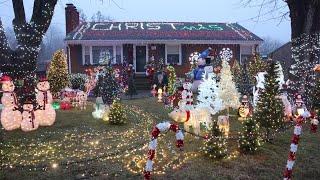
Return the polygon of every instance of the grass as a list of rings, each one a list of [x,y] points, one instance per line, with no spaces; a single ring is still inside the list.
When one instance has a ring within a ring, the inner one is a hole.
[[[91,114],[93,108],[89,105],[87,110],[57,111],[57,122],[51,127],[41,127],[36,132],[24,133],[19,130],[11,132],[7,132],[1,129],[0,133],[2,142],[1,146],[0,179],[108,179],[142,179],[141,172],[145,164],[147,148],[147,144],[150,139],[150,132],[153,125],[164,120],[169,120],[167,115],[168,111],[164,109],[162,104],[158,104],[154,98],[144,98],[146,99],[124,100],[130,121],[128,124],[120,126],[110,125],[100,120],[93,119]],[[153,178],[160,179],[281,179],[287,159],[291,136],[293,129],[291,128],[286,132],[278,135],[272,143],[267,143],[254,155],[238,155],[231,159],[216,161],[207,158],[200,151],[203,140],[187,134],[185,140],[185,147],[183,152],[178,152],[174,145],[175,139],[173,133],[168,133],[163,136],[159,137],[157,152],[155,159]],[[305,125],[298,149],[296,162],[293,172],[294,179],[317,179],[320,175],[319,164],[320,158],[318,154],[320,149],[319,133],[309,134],[309,125]],[[231,133],[235,134],[241,127],[235,116],[231,121]],[[230,140],[228,145],[230,154],[237,150],[236,140]],[[14,168],[6,167],[7,163],[13,164]],[[57,163],[57,168],[52,167],[52,163]]]

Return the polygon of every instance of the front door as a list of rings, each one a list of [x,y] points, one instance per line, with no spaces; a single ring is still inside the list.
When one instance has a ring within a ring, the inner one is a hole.
[[[146,65],[146,46],[136,46],[136,72],[139,73],[145,72],[144,66]]]

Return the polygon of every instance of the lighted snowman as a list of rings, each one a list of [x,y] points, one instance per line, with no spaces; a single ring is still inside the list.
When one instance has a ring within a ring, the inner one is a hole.
[[[12,130],[20,128],[21,120],[22,122],[22,117],[21,113],[18,109],[18,102],[16,94],[14,93],[14,89],[15,87],[11,78],[10,77],[5,75],[1,78],[3,95],[1,101],[3,105],[3,108],[1,114],[1,123],[4,129],[9,131]]]
[[[93,117],[96,119],[102,119],[103,117],[104,112],[105,114],[106,105],[104,105],[102,98],[103,97],[97,97],[96,100],[96,104],[95,102],[94,107],[95,111],[93,112],[92,113]]]
[[[50,126],[55,122],[56,114],[56,113],[51,104],[53,100],[52,95],[50,91],[50,85],[47,79],[45,78],[40,78],[39,83],[38,81],[37,87],[38,91],[36,97],[37,102],[40,108],[37,112],[36,114],[37,118],[39,121],[40,126]]]
[[[36,115],[35,116],[34,107],[32,103],[32,102],[27,100],[24,104],[23,107],[22,119],[21,126],[22,131],[27,132],[37,130],[39,126],[39,122]]]

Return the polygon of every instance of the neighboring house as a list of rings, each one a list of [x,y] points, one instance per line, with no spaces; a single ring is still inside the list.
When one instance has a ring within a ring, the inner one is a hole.
[[[79,18],[79,13],[73,4],[67,4],[66,11],[66,36],[65,40],[67,49],[69,72],[73,73],[80,72],[84,72],[85,68],[98,65],[105,57],[110,58],[112,63],[121,63],[124,61],[134,65],[137,74],[143,74],[145,71],[144,66],[152,57],[156,60],[163,58],[166,64],[174,64],[179,75],[186,73],[189,69],[189,57],[196,52],[202,52],[210,46],[213,50],[212,56],[220,56],[222,52],[232,60],[236,59],[242,63],[244,59],[252,54],[263,40],[240,25],[236,23],[181,22],[86,22],[80,23]]]
[[[49,65],[51,61],[51,60],[40,61],[38,60],[36,65],[37,67],[36,71],[37,75],[42,76],[46,75],[46,72]]]
[[[293,57],[292,59],[291,42],[288,42],[272,52],[272,53],[269,54],[269,56],[272,60],[279,61],[281,63],[284,73],[285,79],[289,79],[288,78],[290,67],[294,62]]]

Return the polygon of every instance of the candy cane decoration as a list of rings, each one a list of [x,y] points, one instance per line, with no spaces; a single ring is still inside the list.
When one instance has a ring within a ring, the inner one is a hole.
[[[288,157],[288,159],[286,167],[284,174],[284,180],[291,180],[292,173],[292,169],[295,162],[296,157],[296,153],[298,146],[299,141],[302,130],[302,125],[301,125],[304,119],[302,116],[298,116],[300,117],[297,117],[297,122],[294,128],[294,132],[293,136],[291,140],[290,151]]]
[[[157,124],[153,129],[151,135],[152,138],[149,144],[149,148],[147,156],[148,156],[148,160],[147,160],[144,172],[144,179],[146,180],[150,180],[151,178],[151,172],[153,168],[153,161],[155,154],[155,150],[157,146],[157,139],[160,132],[164,132],[170,130],[176,133],[176,146],[181,149],[183,148],[183,144],[184,136],[178,125],[169,123],[170,122],[164,122]]]

